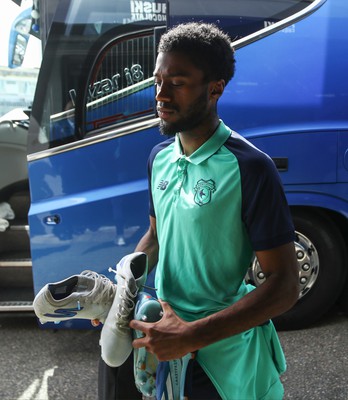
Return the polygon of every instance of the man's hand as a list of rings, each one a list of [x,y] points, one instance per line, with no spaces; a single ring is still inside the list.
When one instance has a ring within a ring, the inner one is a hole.
[[[142,322],[137,320],[132,320],[129,326],[133,329],[141,331],[144,333],[144,337],[133,341],[133,347],[138,348],[145,347],[147,351],[156,355],[159,361],[164,361],[181,358],[188,353],[193,352],[197,350],[194,345],[194,338],[191,327],[191,323],[185,321],[179,318],[168,303],[160,300],[160,301],[164,314],[160,321],[153,323]]]

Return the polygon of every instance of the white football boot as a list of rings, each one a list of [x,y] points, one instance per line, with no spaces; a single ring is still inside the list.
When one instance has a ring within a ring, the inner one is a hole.
[[[107,317],[115,296],[116,290],[116,286],[111,280],[104,276],[92,271],[87,270],[78,275],[74,275],[64,280],[54,283],[49,283],[42,288],[35,297],[33,304],[35,314],[39,319],[41,323],[52,322],[58,323],[62,321],[73,319],[86,319],[90,320],[97,319],[103,323]]]
[[[145,253],[137,252],[124,256],[117,266],[116,272],[117,288],[115,297],[112,305],[101,332],[100,342],[101,350],[101,356],[105,363],[111,367],[117,367],[123,364],[132,352],[132,335],[129,323],[133,316],[133,312],[135,304],[135,300],[139,290],[145,283],[147,276],[147,257]]]

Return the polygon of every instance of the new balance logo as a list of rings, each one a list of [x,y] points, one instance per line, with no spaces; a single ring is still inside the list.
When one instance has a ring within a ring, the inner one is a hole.
[[[166,190],[167,187],[169,183],[169,181],[163,180],[162,179],[157,187],[157,189],[162,190]]]

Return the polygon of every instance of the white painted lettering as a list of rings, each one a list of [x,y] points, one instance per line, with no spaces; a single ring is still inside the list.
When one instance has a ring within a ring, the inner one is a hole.
[[[141,1],[131,1],[131,12],[134,13],[143,13],[143,2]]]
[[[152,9],[153,3],[146,1],[148,2],[144,2],[143,5],[143,12],[146,13],[151,13],[152,11]]]

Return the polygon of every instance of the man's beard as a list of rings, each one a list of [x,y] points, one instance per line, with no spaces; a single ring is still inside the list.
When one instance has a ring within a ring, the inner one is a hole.
[[[187,131],[191,130],[197,127],[206,115],[207,111],[207,93],[202,93],[192,105],[189,112],[180,119],[175,122],[170,123],[160,119],[160,124],[159,128],[161,134],[171,137],[176,135],[176,133]]]

